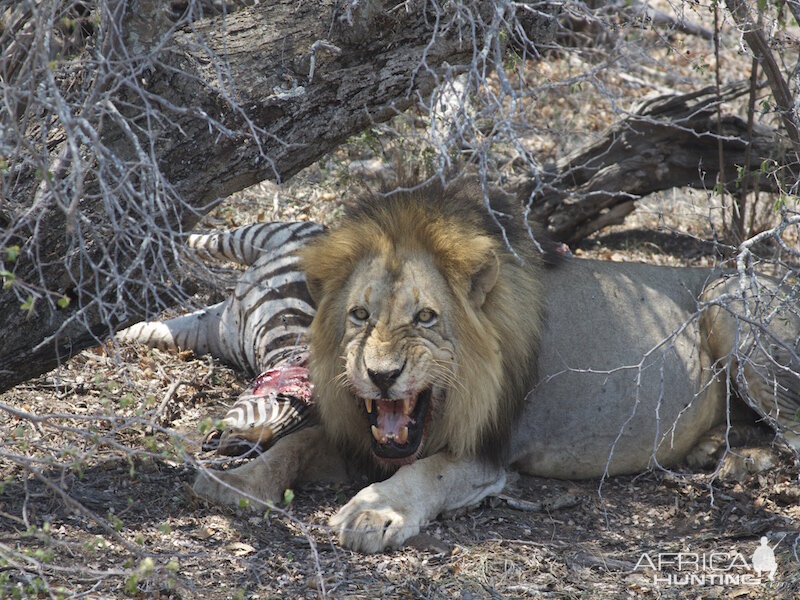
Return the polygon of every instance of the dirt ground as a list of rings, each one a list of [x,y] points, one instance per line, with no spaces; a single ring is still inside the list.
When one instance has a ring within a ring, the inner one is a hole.
[[[0,395],[0,597],[175,598],[679,598],[800,598],[800,491],[797,458],[774,444],[775,465],[740,481],[714,479],[710,472],[657,471],[582,483],[519,476],[501,498],[492,498],[462,515],[434,521],[401,549],[368,557],[341,549],[326,526],[328,518],[363,485],[297,487],[282,505],[265,514],[207,506],[188,492],[199,462],[215,462],[198,448],[202,434],[248,383],[243,375],[205,357],[170,354],[147,348],[109,346],[82,352],[59,369]],[[625,65],[600,76],[617,91],[617,98],[597,98],[597,88],[553,87],[553,98],[543,98],[530,120],[548,124],[542,131],[531,131],[529,140],[545,160],[562,156],[580,140],[575,132],[600,131],[613,119],[612,102],[641,96],[650,91],[641,81],[646,77],[672,89],[695,88],[704,81],[697,66],[709,62],[710,50],[696,51],[697,39],[674,34],[667,50],[650,49],[652,57],[671,68],[630,73]],[[624,226],[615,227],[573,249],[577,256],[683,265],[718,265],[721,257],[710,243],[708,193],[683,191],[646,198]],[[267,183],[241,193],[210,215],[205,225],[222,228],[277,218],[336,221],[344,191],[370,167],[375,156],[368,139],[363,138],[279,188]],[[532,76],[538,81],[562,80],[585,68],[573,55],[540,62]],[[752,558],[764,535],[775,553],[774,580],[756,575]],[[739,38],[729,29],[726,39],[733,50]]]
[[[123,369],[102,350],[84,352],[62,369],[58,388],[48,375],[4,395],[1,401],[37,417],[15,418],[3,412],[0,427],[5,436],[0,461],[4,481],[0,502],[0,597],[84,596],[89,597],[239,598],[328,597],[347,598],[602,598],[643,597],[794,598],[800,593],[800,571],[795,553],[799,521],[797,465],[787,452],[778,451],[779,465],[741,481],[710,481],[710,475],[656,472],[579,483],[520,476],[502,498],[493,498],[463,515],[433,522],[402,548],[383,555],[363,556],[339,548],[326,526],[327,518],[364,484],[298,487],[289,505],[261,514],[210,507],[192,497],[187,488],[193,478],[200,422],[219,413],[245,381],[234,372],[204,359],[172,356],[155,350],[123,348]],[[654,571],[658,559],[675,561],[676,552],[687,562],[717,559],[719,566],[696,573],[740,576],[721,585],[666,581],[675,566]],[[762,535],[774,547],[778,568],[773,581],[755,585],[738,557],[750,563]],[[20,460],[26,450],[38,459]]]
[[[797,459],[777,443],[772,452],[777,464],[740,481],[713,480],[710,472],[691,473],[687,468],[577,483],[521,476],[498,498],[491,498],[466,514],[434,521],[401,549],[366,557],[340,548],[325,523],[363,484],[295,488],[289,502],[264,514],[205,505],[189,492],[199,460],[207,464],[219,461],[199,450],[202,433],[248,383],[244,376],[205,357],[171,354],[140,346],[107,347],[82,352],[61,368],[0,396],[0,597],[331,598],[800,598],[800,497]],[[578,256],[687,265],[711,264],[716,260],[704,241],[669,230],[658,231],[662,199],[651,198],[628,223],[572,249]],[[772,581],[755,579],[752,557],[764,535],[774,550],[777,570]],[[224,225],[230,218],[249,220],[248,209],[262,205],[245,197],[210,217]],[[680,220],[690,224],[693,195],[683,195]],[[302,218],[309,205],[299,202],[284,208],[292,218]]]

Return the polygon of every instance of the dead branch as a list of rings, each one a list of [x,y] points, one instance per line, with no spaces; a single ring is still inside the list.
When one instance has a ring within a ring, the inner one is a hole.
[[[545,223],[556,239],[573,243],[610,224],[620,223],[634,208],[636,199],[657,191],[686,186],[702,189],[713,189],[719,173],[718,141],[723,147],[725,188],[733,191],[740,182],[736,166],[744,166],[755,178],[759,175],[762,163],[767,159],[780,160],[777,132],[755,123],[752,127],[752,143],[748,146],[748,123],[735,115],[724,115],[720,123],[716,118],[717,94],[714,86],[689,94],[660,96],[643,102],[628,116],[610,128],[600,140],[579,149],[562,160],[536,182],[529,180],[518,184],[517,191],[530,201],[532,219]],[[721,101],[732,99],[747,92],[749,86],[743,82],[723,88]],[[759,189],[775,188],[773,182],[762,180]]]
[[[795,103],[788,85],[782,74],[778,63],[760,26],[754,22],[750,15],[749,4],[744,0],[726,0],[726,5],[740,29],[745,40],[756,58],[760,62],[768,81],[782,121],[789,139],[794,149],[795,158],[793,162],[797,162],[800,151],[800,131],[795,110]],[[790,7],[795,11],[795,7],[790,3]]]

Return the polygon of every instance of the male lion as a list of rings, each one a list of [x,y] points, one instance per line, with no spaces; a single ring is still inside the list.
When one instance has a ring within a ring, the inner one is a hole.
[[[440,513],[472,505],[504,488],[507,465],[533,475],[563,478],[588,478],[641,471],[653,465],[671,465],[682,459],[704,433],[724,418],[729,380],[795,445],[798,441],[800,319],[796,313],[798,285],[746,290],[750,298],[745,305],[738,277],[726,278],[704,269],[681,269],[567,259],[549,268],[546,241],[537,247],[516,207],[500,193],[491,194],[488,211],[480,189],[462,180],[444,189],[434,185],[419,191],[361,200],[337,228],[314,239],[301,252],[301,261],[317,311],[310,329],[311,369],[320,424],[286,436],[256,460],[226,472],[203,471],[195,484],[196,492],[217,502],[233,504],[247,496],[256,507],[281,498],[285,489],[303,480],[340,478],[358,469],[386,479],[363,488],[330,520],[344,546],[370,553],[397,546]],[[755,313],[770,317],[758,328]]]

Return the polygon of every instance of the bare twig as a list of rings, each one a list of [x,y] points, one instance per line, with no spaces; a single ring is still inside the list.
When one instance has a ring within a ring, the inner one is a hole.
[[[751,18],[749,5],[746,0],[726,0],[726,5],[740,29],[742,35],[756,58],[760,63],[769,82],[772,93],[777,105],[777,109],[786,130],[787,135],[793,148],[795,165],[800,157],[800,133],[794,100],[788,85],[783,76],[777,61],[770,48],[763,30]]]
[[[718,101],[716,104],[717,128],[717,147],[718,167],[717,184],[716,188],[720,196],[721,203],[725,206],[725,165],[723,147],[721,92],[720,57],[720,35],[719,6],[716,0],[713,4],[714,22],[713,41],[715,65],[715,84]],[[723,228],[726,228],[725,219],[727,210],[722,212]],[[736,222],[735,213],[732,217],[732,222]]]

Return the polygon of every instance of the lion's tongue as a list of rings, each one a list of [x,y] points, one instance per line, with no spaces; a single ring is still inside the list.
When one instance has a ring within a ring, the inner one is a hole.
[[[391,440],[400,445],[405,444],[408,438],[408,425],[412,422],[410,415],[414,403],[409,401],[377,400],[377,426],[372,426],[372,433],[378,443],[384,444]]]

